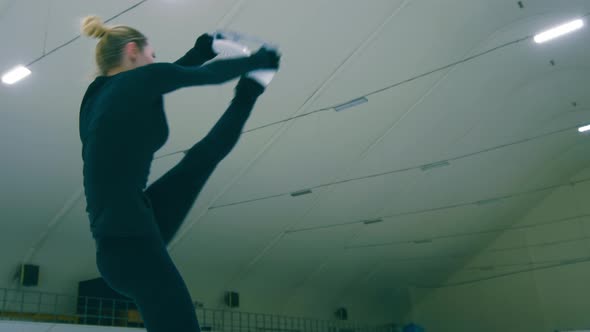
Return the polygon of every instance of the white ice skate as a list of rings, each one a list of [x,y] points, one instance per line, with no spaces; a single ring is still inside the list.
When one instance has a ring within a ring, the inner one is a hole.
[[[263,47],[276,49],[275,47],[256,38],[233,32],[220,30],[214,33],[213,51],[217,53],[219,58],[230,58],[248,56],[252,53],[249,47],[245,45],[248,42],[258,44],[262,44]],[[261,69],[249,72],[246,76],[255,80],[263,86],[266,87],[272,80],[277,70]]]

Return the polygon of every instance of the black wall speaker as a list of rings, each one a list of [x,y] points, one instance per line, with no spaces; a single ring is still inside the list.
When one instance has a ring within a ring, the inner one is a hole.
[[[239,294],[236,292],[226,292],[225,297],[225,304],[230,307],[232,308],[236,308],[239,307]]]
[[[36,286],[38,285],[39,273],[39,266],[35,265],[25,264],[21,264],[20,269],[20,284],[23,286]]]
[[[337,319],[342,320],[346,320],[348,319],[348,315],[347,310],[346,308],[339,308],[335,313]]]

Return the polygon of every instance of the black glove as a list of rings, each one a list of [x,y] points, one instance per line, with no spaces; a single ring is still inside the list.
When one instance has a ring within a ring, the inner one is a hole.
[[[193,48],[189,50],[186,54],[174,63],[183,66],[200,66],[218,55],[212,50],[213,37],[205,33],[198,37]]]
[[[259,69],[278,69],[279,67],[281,55],[279,54],[277,50],[269,49],[262,47],[255,53],[250,56],[255,62]]]
[[[204,58],[209,59],[207,60],[213,59],[218,54],[214,52],[212,47],[213,43],[213,36],[210,35],[206,33],[198,37],[193,48],[194,50]]]

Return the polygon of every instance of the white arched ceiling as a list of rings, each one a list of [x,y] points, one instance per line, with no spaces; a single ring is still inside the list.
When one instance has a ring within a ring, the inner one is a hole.
[[[170,249],[194,297],[216,307],[223,290],[238,289],[245,308],[262,311],[331,313],[333,308],[346,305],[360,312],[385,305],[401,310],[406,303],[405,286],[439,283],[499,234],[457,235],[510,225],[553,190],[541,188],[565,183],[588,164],[588,137],[577,133],[575,126],[590,122],[590,101],[585,90],[590,84],[588,60],[590,34],[587,29],[541,46],[522,39],[550,26],[590,12],[587,1],[525,1],[522,10],[515,1],[454,0],[304,1],[188,1],[148,0],[112,21],[116,24],[129,24],[147,33],[160,61],[172,61],[189,49],[199,34],[221,28],[246,32],[280,44],[283,55],[281,71],[258,103],[238,146],[214,173]],[[43,266],[40,288],[62,292],[75,292],[76,281],[97,276],[92,243],[81,188],[81,162],[77,123],[79,102],[94,73],[93,56],[95,41],[77,38],[81,18],[92,13],[109,19],[140,1],[89,1],[55,0],[42,3],[25,0],[0,2],[0,71],[30,62],[65,43],[72,42],[31,65],[32,75],[15,86],[0,86],[2,207],[0,284],[11,285],[10,277],[19,262],[26,260]],[[179,161],[183,150],[202,138],[228,105],[234,84],[181,90],[165,97],[171,136],[152,165],[151,182]],[[338,113],[330,108],[367,94],[368,103]],[[447,166],[423,171],[420,166],[448,160]],[[293,198],[290,193],[311,188],[313,193]],[[499,197],[504,199],[486,204],[475,203]],[[269,124],[302,115],[296,119],[260,128]],[[380,218],[381,223],[362,223]]]

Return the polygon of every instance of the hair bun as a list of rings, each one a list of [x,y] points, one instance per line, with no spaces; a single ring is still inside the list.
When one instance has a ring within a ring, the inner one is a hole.
[[[82,25],[82,33],[89,37],[96,38],[100,38],[104,36],[108,32],[108,28],[105,26],[100,18],[96,16],[88,16],[83,20]]]

